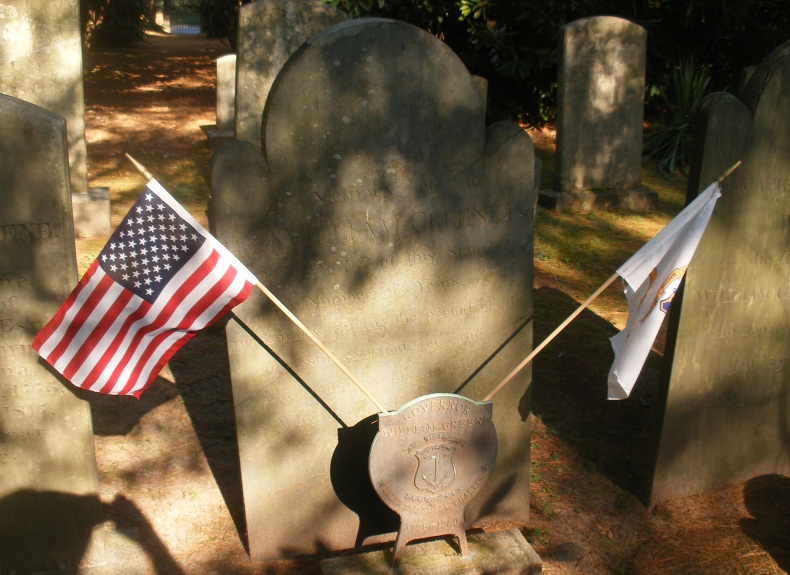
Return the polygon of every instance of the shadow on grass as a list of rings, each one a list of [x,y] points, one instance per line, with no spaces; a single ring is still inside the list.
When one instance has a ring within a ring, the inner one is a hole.
[[[651,452],[652,431],[658,412],[657,393],[661,367],[661,356],[652,352],[630,397],[625,400],[607,401],[607,377],[614,356],[608,339],[618,332],[610,323],[586,309],[535,358],[533,366],[532,410],[547,426],[569,442],[589,466],[605,476],[617,486],[644,501],[645,474]],[[544,287],[534,291],[535,313],[534,341],[537,345],[579,306],[578,302],[558,290]]]

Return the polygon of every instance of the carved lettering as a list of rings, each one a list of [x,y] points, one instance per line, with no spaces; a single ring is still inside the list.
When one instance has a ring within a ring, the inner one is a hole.
[[[38,223],[10,224],[0,224],[0,241],[4,241],[27,242],[35,240],[46,240],[51,239],[53,235],[50,224],[46,222]]]

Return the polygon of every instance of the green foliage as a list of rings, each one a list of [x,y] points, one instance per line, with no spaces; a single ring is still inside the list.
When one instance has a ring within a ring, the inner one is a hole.
[[[83,28],[85,41],[87,45],[115,46],[128,46],[143,40],[145,33],[145,0],[125,0],[121,1],[99,0],[84,0],[81,5],[84,23]]]
[[[235,5],[235,1],[223,0],[197,0],[195,4],[197,12],[199,13],[202,32],[211,38],[226,38],[231,35],[233,28],[233,20],[236,16]]]
[[[431,32],[449,45],[461,58],[472,73],[486,78],[489,83],[489,120],[518,118],[536,124],[554,119],[559,28],[579,18],[597,15],[621,16],[648,29],[647,82],[650,93],[662,93],[667,101],[675,96],[666,91],[673,82],[674,63],[691,56],[708,70],[711,88],[719,90],[737,86],[741,71],[746,66],[759,63],[771,50],[786,40],[790,24],[790,2],[786,0],[744,0],[720,2],[697,0],[674,2],[663,0],[482,0],[324,0],[342,9],[354,18],[376,16],[403,20]]]
[[[659,170],[666,174],[672,174],[677,166],[683,173],[687,171],[691,150],[693,129],[703,98],[709,90],[711,79],[708,66],[699,66],[694,58],[686,58],[674,67],[669,86],[660,91],[660,98],[664,101],[654,125],[645,132],[643,151],[646,157],[659,159]]]

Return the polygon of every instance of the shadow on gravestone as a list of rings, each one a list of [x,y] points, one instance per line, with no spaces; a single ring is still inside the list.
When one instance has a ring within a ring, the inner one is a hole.
[[[338,430],[338,443],[331,460],[330,471],[333,487],[340,501],[359,516],[359,526],[354,547],[360,547],[367,538],[377,534],[394,532],[398,530],[400,519],[398,515],[382,502],[375,490],[369,474],[369,455],[373,441],[379,429],[377,416],[373,415],[364,419],[352,427],[343,427]]]
[[[102,518],[111,519],[119,524],[133,524],[139,529],[139,536],[132,541],[133,547],[138,546],[149,559],[156,575],[184,575],[182,571],[140,510],[130,500],[118,495],[110,504],[102,504],[96,496],[87,495],[83,496],[54,491],[40,491],[27,489],[14,492],[0,499],[0,572],[23,575],[27,573],[71,573],[84,572],[102,574],[136,572],[139,560],[134,553],[127,558],[121,548],[109,541],[107,558],[103,557],[95,564],[85,564],[85,559],[91,560],[89,546],[94,531],[102,528]],[[92,526],[77,519],[90,514],[91,510],[100,506],[102,512]],[[12,557],[26,557],[24,565],[8,560]],[[50,557],[59,557],[57,562],[46,559]]]
[[[586,309],[533,360],[533,411],[546,425],[571,443],[580,455],[617,486],[644,501],[643,480],[647,463],[646,453],[651,439],[651,422],[656,418],[658,385],[661,369],[660,354],[651,353],[629,398],[621,401],[607,401],[606,383],[609,369],[614,358],[609,339],[618,332],[609,322]],[[535,291],[535,341],[541,341],[557,327],[547,323],[546,317],[566,317],[578,307],[578,302],[559,290],[543,287]]]
[[[743,163],[724,183],[722,193],[686,276],[682,302],[673,303],[672,320],[677,335],[667,341],[667,375],[662,386],[662,416],[655,443],[654,463],[649,486],[651,504],[697,492],[703,492],[766,473],[790,473],[790,390],[788,384],[790,317],[790,152],[790,130],[787,125],[790,76],[790,41],[773,51],[756,69],[744,92],[743,102],[752,115],[739,114],[751,126],[724,127],[721,137],[752,133],[742,157]]]
[[[211,214],[216,236],[268,286],[391,409],[427,393],[451,392],[465,382],[464,395],[482,399],[528,352],[531,345],[532,238],[534,217],[534,157],[531,139],[517,124],[485,125],[485,81],[471,77],[456,55],[434,37],[402,22],[366,20],[338,25],[312,38],[287,61],[274,83],[263,115],[266,139],[263,150],[242,141],[224,146],[214,159]],[[254,562],[353,546],[375,522],[344,505],[336,486],[360,478],[343,475],[343,457],[364,458],[364,439],[352,436],[377,409],[263,295],[255,294],[234,312],[261,341],[233,321],[228,322],[228,343],[251,554]],[[483,493],[468,507],[470,519],[528,519],[529,369],[495,398],[494,416],[500,435],[500,460]]]

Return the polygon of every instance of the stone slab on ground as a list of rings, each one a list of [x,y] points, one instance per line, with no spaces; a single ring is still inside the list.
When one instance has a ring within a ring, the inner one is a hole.
[[[111,206],[109,188],[104,187],[90,188],[87,192],[72,194],[72,208],[74,224],[74,232],[76,237],[101,237],[110,236],[112,232],[111,219]]]
[[[404,549],[398,571],[402,575],[534,575],[542,573],[542,561],[517,528],[506,531],[468,534],[469,556],[460,556],[455,538],[433,540],[409,545]],[[321,561],[321,574],[326,575],[389,575],[394,572],[391,567],[392,551],[388,549],[329,559]]]

